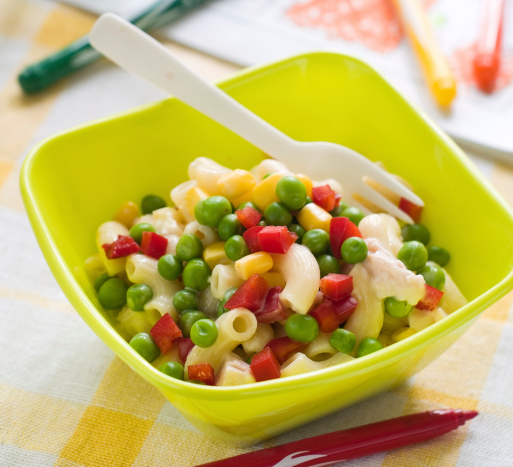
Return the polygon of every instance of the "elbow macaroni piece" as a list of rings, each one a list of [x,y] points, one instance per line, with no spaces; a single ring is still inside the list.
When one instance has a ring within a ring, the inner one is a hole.
[[[274,270],[280,272],[284,277],[286,284],[284,289],[280,295],[281,302],[287,307],[301,314],[306,314],[310,309],[313,304],[319,290],[320,276],[320,271],[319,266],[315,258],[309,249],[305,246],[294,243],[285,254],[272,254],[274,266]]]
[[[371,214],[362,219],[358,227],[364,239],[369,238],[376,238],[381,244],[385,248],[396,257],[403,244],[401,240],[401,229],[396,219],[388,214]]]
[[[211,159],[203,157],[199,157],[190,163],[188,170],[189,178],[197,181],[197,186],[204,190],[211,196],[221,194],[218,187],[218,180],[224,175],[232,171],[231,170],[219,164]]]
[[[280,173],[283,175],[292,175],[292,172],[283,163],[273,159],[266,159],[251,169],[251,172],[255,178],[257,182],[262,181],[265,176],[270,173]]]
[[[116,221],[109,221],[100,225],[96,234],[96,244],[99,256],[101,259],[106,269],[109,276],[114,276],[124,271],[126,262],[126,258],[108,259],[102,245],[106,243],[112,243],[117,239],[119,235],[128,236],[130,231],[122,224]]]
[[[338,352],[331,357],[324,361],[316,362],[306,356],[305,354],[298,352],[292,356],[283,364],[281,372],[281,377],[293,376],[310,372],[326,368],[353,360],[352,356]]]
[[[153,293],[152,299],[145,304],[144,309],[147,310],[155,309],[159,311],[162,316],[168,312],[176,322],[178,319],[178,314],[173,305],[173,298],[174,294],[183,288],[179,280],[170,281],[161,277],[157,268],[158,261],[145,255],[133,254],[128,257],[126,264],[126,269],[127,275],[130,281],[137,284],[143,283],[149,286]]]
[[[195,345],[189,354],[185,363],[186,377],[188,380],[188,374],[187,370],[188,366],[200,363],[209,363],[213,368],[215,373],[217,373],[227,352],[231,352],[239,344],[248,340],[255,334],[257,327],[257,322],[253,313],[246,309],[242,308],[238,308],[225,313],[219,318],[215,322],[218,329],[218,337],[214,344],[204,349]]]
[[[178,222],[181,216],[176,208],[165,207],[160,209],[153,211],[152,215],[153,217],[153,225],[155,229],[157,234],[167,237],[173,235],[181,236],[183,232],[184,225]]]
[[[244,351],[248,354],[257,353],[261,351],[265,346],[268,342],[274,338],[274,332],[272,326],[269,324],[258,323],[256,331],[254,335],[248,340],[242,343]]]
[[[211,292],[211,288],[209,287],[198,293],[199,301],[199,309],[210,319],[215,320],[217,317],[217,310],[220,300],[214,297]]]
[[[224,265],[220,264],[213,269],[211,277],[211,287],[212,295],[216,298],[220,300],[222,299],[225,292],[231,288],[238,287],[244,282],[238,277],[233,264]]]
[[[458,287],[454,282],[452,278],[444,268],[445,278],[445,284],[443,288],[444,295],[443,295],[440,303],[440,307],[448,314],[450,314],[460,308],[467,304],[468,302],[461,292]]]
[[[197,221],[193,221],[186,225],[184,229],[183,234],[188,234],[190,233],[196,235],[202,242],[204,247],[208,247],[210,245],[221,241],[221,240],[217,233],[216,229],[206,226],[201,225]]]
[[[134,226],[138,224],[145,223],[147,223],[155,227],[155,221],[152,214],[147,214],[145,215],[144,215],[135,219],[133,223]]]
[[[307,357],[315,361],[323,361],[329,358],[337,353],[338,351],[332,347],[331,348],[330,341],[331,333],[318,332],[320,333],[315,340],[311,342],[307,348],[303,352]]]
[[[216,379],[216,386],[234,386],[253,383],[256,381],[251,371],[250,366],[239,357],[233,353],[228,353],[225,357]]]
[[[125,339],[128,341],[134,336],[139,333],[148,333],[159,319],[162,317],[158,310],[154,309],[150,309],[143,312],[135,312],[125,305],[117,316],[117,321]]]

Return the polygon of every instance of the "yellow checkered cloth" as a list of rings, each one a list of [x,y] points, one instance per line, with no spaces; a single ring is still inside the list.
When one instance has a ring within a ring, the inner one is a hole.
[[[160,98],[161,94],[107,63],[99,63],[37,96],[24,97],[16,84],[16,74],[25,65],[46,56],[87,31],[95,19],[90,15],[43,0],[0,0],[0,271],[0,466],[190,466],[240,454],[249,450],[226,447],[211,441],[189,424],[155,389],[126,366],[98,339],[71,307],[50,273],[34,238],[23,209],[18,187],[20,165],[27,151],[43,138],[71,126]],[[357,466],[513,466],[513,297],[511,293],[487,311],[459,342],[440,358],[401,387],[281,436],[256,449],[423,410],[451,407],[480,410],[481,415],[466,426],[437,440],[343,464]],[[513,205],[513,170],[475,158],[479,167],[509,202]],[[206,66],[193,52],[185,52],[200,73]],[[217,73],[231,67],[216,62],[209,66]],[[486,245],[482,245],[477,254],[485,254]]]

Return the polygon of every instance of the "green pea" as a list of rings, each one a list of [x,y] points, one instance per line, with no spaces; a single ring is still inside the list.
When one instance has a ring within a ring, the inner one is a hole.
[[[200,259],[194,259],[189,261],[185,267],[182,276],[183,282],[185,286],[199,291],[203,290],[209,286],[209,280],[211,273],[211,271],[206,262]]]
[[[183,268],[183,262],[174,255],[168,254],[161,257],[158,261],[158,272],[164,279],[169,280],[174,280],[178,278],[182,274]]]
[[[201,257],[203,250],[203,245],[200,239],[196,235],[189,233],[181,236],[177,244],[176,249],[176,255],[179,260],[184,261],[189,261],[193,259]]]
[[[217,228],[222,218],[232,212],[232,206],[228,199],[222,196],[213,196],[197,202],[194,209],[194,215],[196,219],[200,224]]]
[[[403,262],[407,269],[414,271],[420,271],[425,267],[428,257],[427,251],[425,246],[421,242],[415,241],[411,241],[405,243],[399,251],[397,256],[399,260]]]
[[[141,243],[142,239],[143,232],[147,231],[150,232],[155,232],[154,228],[151,224],[147,223],[141,223],[135,225],[130,229],[129,234],[134,240],[135,241],[139,244]]]
[[[226,303],[231,297],[235,292],[238,288],[234,287],[229,289],[224,293],[222,300],[219,303],[217,313],[217,317],[219,317],[230,310],[226,309],[224,306]]]
[[[184,368],[180,363],[176,362],[166,362],[159,367],[159,371],[160,371],[169,376],[180,380],[184,380]]]
[[[306,200],[305,205],[313,203],[313,199],[312,201],[311,197],[307,196]]]
[[[365,214],[359,209],[355,207],[347,207],[341,212],[340,216],[349,218],[349,220],[358,226],[360,222],[365,216]]]
[[[356,338],[354,334],[348,330],[339,328],[334,331],[333,332],[330,338],[330,346],[340,352],[345,354],[349,354],[353,349],[356,343]]]
[[[428,229],[424,225],[420,224],[406,224],[401,231],[404,242],[413,241],[418,241],[426,245],[430,242],[430,233]]]
[[[111,275],[110,277],[107,273],[102,273],[94,282],[94,289],[98,292],[103,284],[108,280],[111,279]]]
[[[148,195],[143,198],[141,205],[141,209],[143,214],[150,214],[154,211],[158,209],[166,207],[167,205],[166,201],[162,198],[156,195]]]
[[[227,240],[225,244],[225,252],[228,258],[233,261],[236,261],[250,254],[250,251],[244,239],[241,235],[234,235]]]
[[[145,284],[134,284],[128,288],[126,295],[126,301],[129,308],[134,311],[144,311],[144,306],[147,302],[151,300],[153,296],[153,292],[149,286]]]
[[[202,319],[206,319],[206,315],[200,311],[193,310],[185,312],[180,316],[178,324],[182,332],[184,337],[190,337],[191,328],[196,322]]]
[[[242,203],[237,207],[236,211],[237,210],[241,210],[245,208],[246,207],[250,207],[260,212],[260,210],[256,204],[250,201]]]
[[[102,306],[107,309],[117,309],[123,307],[126,303],[126,294],[129,286],[120,278],[115,277],[105,281],[98,291],[98,298]]]
[[[190,331],[190,336],[193,343],[201,348],[205,348],[209,347],[214,344],[217,339],[218,335],[218,330],[215,322],[209,319],[200,319],[193,324]]]
[[[278,181],[276,188],[276,194],[278,198],[285,207],[291,210],[300,210],[305,204],[307,196],[307,191],[305,186],[298,178],[291,176],[285,176]]]
[[[129,345],[146,360],[149,362],[151,362],[157,358],[160,354],[160,350],[150,335],[146,333],[138,333],[130,340]]]
[[[326,251],[330,242],[329,234],[323,230],[319,229],[313,229],[306,232],[302,240],[302,244],[310,249],[313,255],[316,256],[324,254]]]
[[[264,176],[262,179],[263,180],[267,178],[273,174],[273,172],[270,172],[265,175]]]
[[[258,226],[262,226],[264,227],[268,225],[268,223],[263,219],[259,221],[257,225]]]
[[[331,273],[339,274],[341,272],[341,268],[337,259],[333,256],[327,254],[323,254],[316,258],[319,265],[321,278]]]
[[[236,214],[228,214],[222,218],[218,226],[218,233],[222,240],[226,241],[231,237],[235,235],[241,235],[245,231],[244,227],[238,219]]]
[[[385,305],[385,311],[391,316],[395,318],[403,318],[409,315],[412,310],[413,310],[413,306],[409,305],[406,301],[400,301],[393,297],[386,298],[384,303]]]
[[[440,267],[433,264],[428,264],[419,272],[423,276],[426,283],[427,284],[441,291],[445,284],[445,280],[446,280],[444,271]]]
[[[383,345],[376,339],[372,338],[364,338],[358,347],[357,353],[357,357],[362,357],[382,349]]]
[[[312,342],[319,335],[319,327],[316,319],[309,315],[293,314],[287,320],[285,326],[285,331],[288,337],[299,342]]]
[[[296,233],[298,237],[295,242],[296,243],[301,244],[303,237],[306,234],[305,229],[298,224],[294,223],[291,224],[287,226],[289,231],[292,232]]]
[[[196,309],[199,307],[199,300],[197,292],[194,290],[189,289],[185,289],[175,293],[173,297],[173,306],[178,312],[182,312],[187,310]]]
[[[293,219],[293,217],[289,210],[282,204],[277,202],[273,202],[265,209],[264,214],[265,219],[269,225],[280,226],[285,226],[291,223]]]
[[[346,263],[353,264],[359,263],[365,260],[368,253],[368,249],[366,244],[364,240],[358,237],[350,237],[343,242],[341,249],[341,254],[343,259]]]
[[[343,211],[350,206],[343,202],[340,202],[340,204],[332,210],[329,212],[332,217],[339,217],[341,216]]]
[[[438,264],[439,266],[444,267],[450,260],[450,256],[449,252],[445,249],[441,247],[435,246],[431,246],[427,248],[428,256],[429,261],[432,261]]]

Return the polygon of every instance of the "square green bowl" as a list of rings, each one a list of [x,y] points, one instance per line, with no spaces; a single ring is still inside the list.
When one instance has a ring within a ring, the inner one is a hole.
[[[113,215],[124,200],[140,201],[145,194],[152,193],[168,198],[171,188],[187,179],[187,165],[198,156],[207,156],[228,167],[249,169],[265,157],[259,150],[201,114],[172,98],[67,131],[42,142],[28,155],[21,172],[21,191],[35,235],[50,267],[65,294],[87,324],[126,364],[161,391],[193,425],[208,435],[227,443],[249,445],[323,416],[400,384],[442,354],[471,326],[479,314],[513,288],[513,213],[452,141],[431,122],[402,98],[376,71],[355,58],[333,53],[310,53],[241,72],[220,83],[220,87],[257,114],[295,139],[307,141],[328,141],[344,144],[375,161],[382,160],[389,170],[407,179],[426,203],[423,221],[430,229],[433,243],[447,248],[453,255],[448,270],[470,303],[422,332],[378,352],[342,365],[302,375],[238,387],[209,387],[193,385],[165,376],[140,357],[112,328],[112,317],[101,308],[83,268],[84,260],[96,251],[94,241],[97,227]]]

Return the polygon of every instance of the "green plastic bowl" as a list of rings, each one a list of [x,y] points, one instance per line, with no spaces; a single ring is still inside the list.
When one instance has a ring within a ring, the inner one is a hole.
[[[432,232],[432,243],[446,247],[452,255],[449,272],[469,300],[469,304],[421,332],[379,352],[342,365],[302,375],[238,387],[209,387],[189,384],[165,376],[140,357],[112,328],[110,315],[101,308],[83,269],[84,260],[95,252],[95,231],[126,200],[137,202],[150,192],[169,199],[170,188],[187,179],[187,165],[198,156],[207,156],[231,168],[251,168],[265,157],[260,150],[173,98],[64,132],[41,143],[28,155],[21,172],[21,191],[32,226],[51,270],[71,303],[90,327],[127,364],[164,394],[192,424],[208,435],[233,444],[251,444],[320,417],[402,383],[443,353],[471,326],[479,314],[513,288],[513,214],[455,144],[429,120],[409,104],[374,70],[357,59],[334,53],[311,53],[240,72],[219,85],[235,99],[295,139],[307,141],[329,141],[346,145],[374,160],[382,160],[389,170],[407,179],[426,203],[423,221]]]

